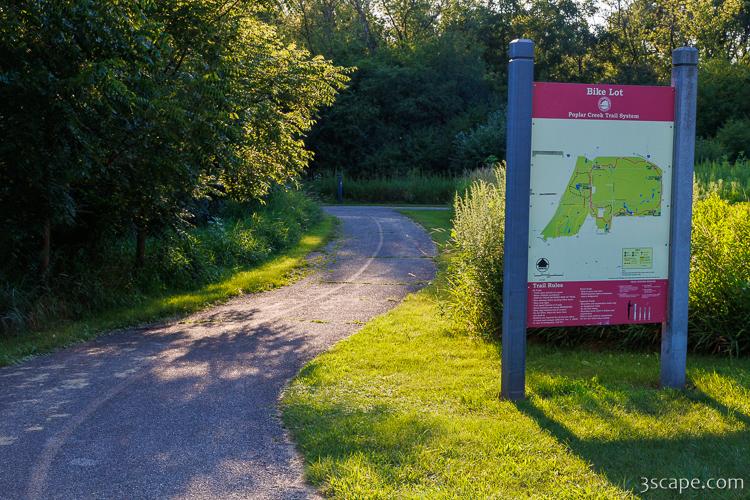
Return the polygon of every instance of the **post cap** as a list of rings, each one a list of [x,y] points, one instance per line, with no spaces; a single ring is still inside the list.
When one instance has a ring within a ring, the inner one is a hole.
[[[689,47],[680,47],[673,50],[672,57],[672,61],[674,66],[688,65],[698,65],[698,49],[694,47]]]
[[[534,59],[534,41],[527,39],[516,39],[509,43],[509,50],[508,52],[510,59]]]

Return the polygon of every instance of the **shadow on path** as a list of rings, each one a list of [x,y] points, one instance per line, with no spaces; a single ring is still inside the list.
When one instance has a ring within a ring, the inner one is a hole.
[[[333,255],[324,269],[290,286],[268,292],[244,296],[173,323],[121,331],[75,347],[0,370],[0,498],[206,498],[300,498],[316,495],[302,480],[302,465],[280,422],[276,404],[285,385],[308,360],[350,334],[375,315],[383,313],[434,276],[434,263],[428,257],[436,254],[428,234],[408,219],[385,207],[337,207],[328,210],[342,220],[341,239],[327,248]]]

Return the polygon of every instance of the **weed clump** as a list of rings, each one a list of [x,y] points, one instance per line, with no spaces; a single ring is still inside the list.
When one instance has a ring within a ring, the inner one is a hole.
[[[486,170],[476,176],[463,195],[456,195],[454,203],[455,214],[452,233],[453,247],[448,272],[450,307],[454,317],[471,332],[482,335],[499,336],[502,322],[503,254],[505,214],[505,168],[499,164],[494,169]]]

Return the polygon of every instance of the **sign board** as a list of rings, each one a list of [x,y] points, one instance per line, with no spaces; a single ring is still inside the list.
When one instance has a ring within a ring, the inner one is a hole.
[[[669,263],[670,219],[675,106],[675,89],[671,87],[551,83],[533,83],[530,178],[527,322],[528,327],[654,323],[660,323],[666,320]]]
[[[534,42],[520,38],[509,43],[504,260],[501,385],[501,396],[512,401],[525,398],[526,342],[527,327],[648,323],[662,323],[660,378],[663,387],[684,388],[686,373],[693,173],[698,77],[698,50],[690,46],[673,50],[671,87],[534,82]]]

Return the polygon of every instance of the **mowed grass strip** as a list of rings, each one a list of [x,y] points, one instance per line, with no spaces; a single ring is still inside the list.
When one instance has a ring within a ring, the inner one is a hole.
[[[747,498],[750,488],[750,361],[690,356],[688,391],[658,390],[658,356],[651,353],[595,352],[530,345],[528,353],[528,399],[520,404],[499,400],[500,346],[463,334],[443,312],[439,281],[407,299],[397,308],[367,324],[361,331],[308,364],[285,392],[282,415],[305,458],[308,479],[327,495],[340,498],[508,498],[530,497],[567,498],[630,498],[640,496],[643,478],[743,478],[745,490],[683,491],[684,498]],[[450,212],[406,212],[429,228],[449,228]],[[645,497],[677,497],[677,491],[649,491]]]
[[[166,293],[146,298],[140,305],[104,311],[84,320],[64,323],[55,328],[16,336],[0,337],[0,366],[11,364],[22,360],[30,356],[47,352],[92,338],[109,330],[137,325],[191,313],[241,294],[258,292],[283,286],[295,280],[307,263],[306,257],[310,252],[321,249],[329,240],[335,228],[335,218],[326,216],[299,240],[296,245],[259,265],[229,274],[222,280],[188,292]]]
[[[400,209],[399,212],[411,218],[423,226],[433,239],[441,248],[447,244],[451,237],[451,219],[453,215],[453,210],[407,209]]]

